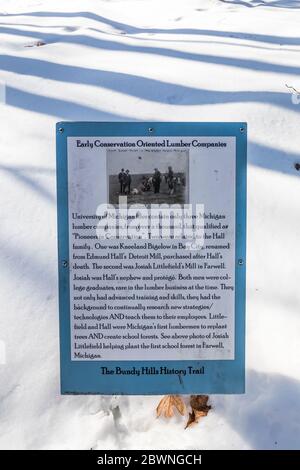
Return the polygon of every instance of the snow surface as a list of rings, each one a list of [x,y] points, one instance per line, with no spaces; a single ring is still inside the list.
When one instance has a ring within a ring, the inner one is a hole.
[[[0,271],[1,303],[0,332],[1,348],[6,350],[6,363],[0,364],[0,448],[121,449],[143,448],[176,449],[231,449],[300,448],[300,311],[299,266],[300,228],[299,205],[300,195],[299,174],[293,164],[300,160],[299,105],[285,85],[300,89],[300,0],[247,0],[241,1],[219,0],[0,0],[0,42],[1,96],[7,103],[1,102],[1,260]],[[55,162],[55,121],[63,120],[144,120],[247,121],[249,125],[247,317],[247,394],[237,396],[211,396],[213,410],[194,428],[183,431],[184,420],[178,417],[170,421],[155,418],[155,408],[160,397],[120,397],[60,396],[59,383]],[[38,41],[46,42],[43,47],[30,47]]]

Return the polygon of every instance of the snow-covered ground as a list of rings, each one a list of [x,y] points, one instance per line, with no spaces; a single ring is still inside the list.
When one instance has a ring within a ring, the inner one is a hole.
[[[300,90],[300,1],[296,0],[134,0],[0,0],[1,137],[0,166],[1,199],[0,330],[1,349],[7,350],[0,366],[0,448],[7,448],[121,449],[142,448],[229,449],[300,448],[300,216],[300,172],[295,170],[294,163],[300,161],[299,96],[285,85]],[[58,326],[56,228],[55,141],[54,123],[60,120],[126,120],[247,121],[249,126],[247,315],[247,394],[239,396],[210,396],[213,409],[197,426],[184,431],[182,417],[171,420],[156,419],[155,410],[159,397],[118,397],[60,396]],[[38,41],[45,44],[37,48]]]

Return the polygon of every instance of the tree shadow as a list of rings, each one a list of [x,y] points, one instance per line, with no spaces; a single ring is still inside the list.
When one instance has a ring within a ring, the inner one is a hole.
[[[283,48],[280,43],[278,48],[271,46],[272,47],[261,46],[257,44],[247,44],[240,42],[230,42],[210,40],[196,39],[182,39],[181,37],[177,39],[172,39],[168,38],[166,39],[158,38],[153,35],[150,35],[151,37],[140,36],[138,35],[125,34],[125,36],[137,41],[149,42],[164,43],[164,42],[169,43],[208,44],[213,44],[232,47],[246,48],[266,50],[273,51],[277,50],[297,53],[297,49]],[[24,23],[14,23],[0,22],[0,26],[10,26],[27,27],[41,29],[46,27],[43,25]],[[47,25],[47,29],[53,29],[62,30],[62,29],[68,33],[72,33],[79,29],[76,27],[69,27],[65,25],[58,26],[50,25],[52,26]],[[119,37],[121,33],[117,32],[110,32],[104,31],[98,28],[88,27],[87,30],[89,31],[107,35]],[[245,39],[240,37],[234,33],[233,33],[227,38],[232,39]]]
[[[12,166],[0,164],[0,172],[4,172],[15,179],[31,189],[35,191],[47,201],[53,204],[55,203],[55,196],[38,181],[36,177],[44,174],[54,176],[54,169],[45,169],[37,167],[31,166]]]
[[[100,87],[137,98],[154,102],[170,104],[178,106],[185,106],[233,103],[256,102],[272,104],[293,111],[297,111],[290,100],[288,92],[254,91],[229,91],[209,90],[165,82],[155,79],[143,77],[131,74],[59,64],[38,59],[23,58],[1,55],[2,70],[22,75],[31,76],[63,82]],[[112,113],[104,113],[92,107],[73,103],[58,99],[48,98],[40,96],[38,105],[33,93],[23,91],[14,87],[6,86],[6,102],[10,105],[20,105],[36,112],[40,106],[43,109],[48,109],[48,114],[58,116],[61,112],[61,117],[68,119],[78,115],[91,120],[116,118]]]
[[[48,33],[42,33],[35,31],[27,31],[9,27],[0,27],[0,33],[9,34],[13,34],[18,36],[34,38],[44,42],[47,44],[52,43],[63,43],[78,44],[105,50],[124,52],[135,52],[147,54],[152,54],[171,58],[195,61],[205,63],[245,69],[294,75],[298,76],[300,73],[300,67],[287,65],[278,64],[252,59],[237,58],[228,56],[216,56],[208,54],[204,54],[189,52],[166,48],[150,46],[143,46],[127,44],[121,42],[96,38],[85,35],[71,35]],[[5,56],[1,56],[1,69],[6,63],[2,63]],[[300,45],[300,39],[296,38],[298,42]]]
[[[222,397],[214,396],[215,410],[227,419],[230,425],[250,444],[253,449],[300,449],[300,382],[290,377],[279,374],[273,374],[254,371],[250,370],[247,374],[246,391],[246,395],[241,395]]]
[[[298,50],[292,48],[284,47],[283,48],[281,44],[277,44],[278,48],[273,45],[267,46],[263,46],[256,44],[249,44],[241,42],[237,42],[217,40],[212,39],[208,40],[200,39],[183,39],[179,35],[179,37],[175,39],[156,37],[152,35],[148,37],[136,35],[125,35],[136,41],[150,42],[154,43],[185,44],[183,43],[192,44],[205,44],[238,48],[252,49],[268,51],[273,52],[271,51],[289,52],[298,53]],[[88,30],[90,31],[94,31],[97,33],[105,34],[111,36],[119,36],[119,33],[109,33],[93,27],[89,27]],[[240,38],[233,33],[227,39],[239,39],[243,40],[245,38]],[[8,25],[8,23],[0,23],[0,25]],[[26,27],[26,24],[22,25]],[[32,27],[36,27],[33,24]]]
[[[262,2],[258,2],[254,0],[244,0],[246,1],[238,0],[218,0],[222,3],[223,3],[231,5],[243,6],[245,7],[252,8],[262,6]]]
[[[14,87],[8,87],[7,98],[7,104],[22,109],[53,116],[69,120],[122,121],[135,121],[135,118],[127,117],[120,115],[108,113],[102,111],[91,107],[77,104],[64,100],[39,95],[20,90]],[[299,176],[295,168],[295,163],[300,161],[300,154],[288,152],[260,144],[254,143],[250,141],[248,145],[248,163],[262,168],[266,168],[273,171],[277,171],[295,176]],[[14,177],[25,183],[41,193],[40,194],[53,202],[53,197],[46,194],[44,189],[39,187],[39,183],[32,184],[31,178],[22,171],[11,169],[5,166],[5,171],[13,173]],[[219,103],[222,98],[224,102],[229,102],[226,91],[221,99],[221,92],[213,98],[210,93],[205,97],[206,90],[204,96],[198,104],[207,104],[215,99],[215,103]],[[231,98],[235,101],[239,100],[232,93]],[[244,98],[245,100],[248,92],[245,92]],[[155,121],[157,119],[150,119]]]
[[[47,115],[56,117],[60,119],[69,120],[84,120],[107,121],[121,121],[130,120],[134,121],[136,119],[104,111],[91,106],[78,104],[70,101],[57,98],[48,97],[25,91],[15,87],[7,86],[6,89],[6,104],[12,106],[22,109]]]
[[[248,146],[248,163],[254,166],[265,168],[270,170],[287,174],[297,177],[299,177],[299,172],[295,168],[295,163],[300,161],[300,153],[295,153],[288,151],[283,150],[249,141]]]
[[[273,8],[294,9],[300,9],[300,1],[298,0],[276,0],[272,1],[256,0],[218,0],[221,2],[226,4],[230,4],[242,6],[250,8],[263,7]]]
[[[106,40],[84,35],[71,35],[48,33],[42,33],[35,31],[22,30],[9,27],[0,27],[0,33],[11,34],[18,36],[34,38],[44,42],[47,44],[60,43],[78,44],[105,50],[124,52],[133,52],[158,55],[164,57],[195,61],[205,63],[252,70],[257,70],[267,72],[290,74],[298,76],[300,73],[300,67],[287,65],[278,64],[252,59],[237,58],[228,56],[216,56],[208,54],[204,54],[182,51],[175,49],[164,48],[151,46],[126,44],[118,41]],[[1,56],[1,63],[5,56]],[[300,39],[296,38],[298,42],[300,45]],[[1,64],[1,67],[6,64]]]
[[[189,28],[142,28],[133,26],[125,23],[121,23],[106,17],[98,15],[94,13],[82,11],[80,12],[54,12],[32,11],[34,12],[6,14],[0,14],[0,16],[5,18],[9,17],[30,16],[40,18],[54,17],[57,18],[84,18],[95,21],[95,22],[104,24],[114,29],[120,34],[136,35],[141,34],[169,34],[192,35],[199,35],[213,37],[230,38],[234,38],[258,42],[270,43],[271,44],[290,45],[295,46],[300,44],[300,38],[296,37],[279,36],[257,33],[250,33],[231,31],[225,31],[205,29]],[[8,34],[9,34],[9,31],[3,31]],[[299,9],[300,7],[300,0],[299,1]]]

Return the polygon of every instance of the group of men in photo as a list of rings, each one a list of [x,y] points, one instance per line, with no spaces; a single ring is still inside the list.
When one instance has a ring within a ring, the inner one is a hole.
[[[155,168],[152,176],[142,176],[141,182],[137,188],[134,188],[131,192],[131,180],[132,182],[130,171],[127,169],[126,171],[122,168],[118,176],[120,187],[120,194],[127,195],[133,193],[147,192],[152,190],[156,194],[160,193],[160,189],[162,180],[162,175],[158,168]],[[168,166],[168,171],[164,175],[165,180],[168,186],[168,193],[173,195],[176,191],[177,184],[184,184],[184,182],[180,180],[179,176],[175,176],[172,166]]]

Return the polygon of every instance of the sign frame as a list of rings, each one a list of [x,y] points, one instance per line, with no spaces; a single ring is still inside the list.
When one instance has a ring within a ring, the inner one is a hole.
[[[237,394],[245,392],[245,319],[246,275],[246,212],[247,124],[242,122],[71,122],[60,122],[56,124],[57,166],[57,203],[58,249],[59,307],[61,394],[95,394],[112,395],[116,394],[137,395],[188,394]],[[236,137],[236,198],[235,215],[236,219],[235,248],[235,360],[141,361],[71,361],[69,265],[68,163],[67,138],[76,136],[85,137],[99,136],[106,137],[143,137],[147,136],[172,137]],[[134,374],[102,376],[99,367],[114,367],[121,364],[125,368],[139,368],[144,365],[155,367],[166,366],[178,369],[186,368],[187,364],[199,369],[204,366],[205,373],[201,375],[143,375],[139,376]]]

